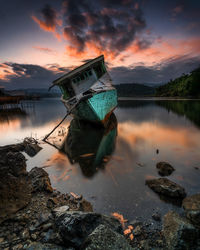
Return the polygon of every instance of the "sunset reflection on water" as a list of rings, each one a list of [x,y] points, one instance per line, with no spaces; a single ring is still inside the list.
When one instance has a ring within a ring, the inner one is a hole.
[[[94,162],[95,153],[91,151],[90,144],[92,140],[88,142],[81,152],[69,152],[73,160],[64,152],[60,152],[55,148],[47,144],[42,144],[43,149],[35,157],[31,158],[26,155],[27,159],[28,170],[35,166],[43,167],[49,174],[53,187],[63,192],[72,192],[83,195],[86,199],[92,202],[95,210],[103,213],[110,214],[114,212],[121,214],[126,218],[131,219],[138,216],[148,217],[152,210],[156,208],[163,213],[170,208],[179,209],[172,204],[163,201],[145,185],[145,178],[159,177],[155,167],[157,162],[162,161],[166,161],[173,165],[176,170],[169,178],[184,187],[189,195],[200,191],[199,183],[200,171],[196,170],[195,167],[200,167],[200,133],[198,122],[194,119],[190,119],[190,114],[181,115],[175,112],[176,103],[173,103],[173,112],[165,108],[165,103],[161,106],[152,101],[148,104],[135,106],[134,103],[126,107],[119,105],[115,112],[118,121],[117,128],[117,133],[112,135],[109,140],[113,140],[114,146],[113,150],[109,149],[110,155],[104,155],[106,151],[99,155],[102,157],[96,166]],[[36,134],[38,138],[41,138],[49,132],[59,121],[64,116],[65,112],[60,102],[55,100],[47,102],[43,101],[36,103],[35,114],[28,113],[26,118],[22,117],[10,119],[8,123],[0,120],[0,138],[1,145],[15,142],[27,136]],[[58,142],[62,144],[63,137],[58,135],[58,130],[52,135],[52,142]],[[108,132],[100,134],[97,134],[100,142],[105,141],[105,136]],[[65,123],[66,133],[72,118],[68,118]],[[87,168],[87,161],[83,162],[84,158],[94,165]],[[89,131],[84,135],[89,138]],[[50,108],[52,113],[47,113]],[[85,172],[84,168],[91,173]],[[99,150],[98,146],[95,150]]]

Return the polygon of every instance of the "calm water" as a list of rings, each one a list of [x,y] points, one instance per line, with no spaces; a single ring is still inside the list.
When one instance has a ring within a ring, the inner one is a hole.
[[[121,101],[115,112],[116,118],[105,132],[98,128],[94,128],[86,124],[77,124],[68,118],[61,129],[55,131],[49,140],[56,145],[62,145],[62,152],[47,144],[42,144],[43,149],[34,157],[30,158],[26,154],[28,170],[35,166],[42,166],[49,173],[53,187],[62,192],[74,192],[82,195],[92,203],[95,210],[107,214],[115,212],[123,214],[125,218],[133,219],[137,216],[145,219],[150,218],[155,208],[163,214],[170,209],[180,210],[180,208],[164,201],[160,200],[159,196],[144,185],[147,178],[158,177],[155,164],[160,161],[166,161],[172,164],[176,170],[169,178],[184,187],[189,195],[200,192],[200,169],[196,171],[195,167],[200,167],[200,101],[165,101],[145,100]],[[65,108],[58,99],[45,99],[25,106],[23,110],[18,110],[6,112],[0,112],[0,144],[4,145],[21,141],[25,136],[32,136],[39,139],[45,136],[59,121],[65,114]],[[63,134],[67,133],[71,121],[70,132],[65,140]]]

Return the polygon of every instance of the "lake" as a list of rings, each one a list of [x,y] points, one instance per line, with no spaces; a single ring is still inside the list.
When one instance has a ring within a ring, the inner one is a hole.
[[[27,159],[27,167],[29,171],[33,166],[43,167],[49,174],[52,186],[62,192],[73,192],[77,194],[81,194],[92,203],[95,211],[107,214],[115,212],[122,214],[125,218],[131,220],[137,217],[143,220],[150,219],[155,210],[159,211],[162,215],[170,209],[181,211],[180,207],[162,199],[145,185],[145,179],[159,177],[155,164],[160,161],[167,161],[176,169],[169,179],[179,184],[185,188],[188,195],[194,194],[200,191],[200,100],[169,100],[137,99],[135,100],[124,100],[120,101],[110,124],[105,130],[84,123],[80,124],[68,117],[61,127],[54,132],[48,141],[62,149],[61,151],[46,143],[41,144],[42,149],[34,158],[24,154]],[[32,136],[41,140],[65,116],[65,108],[59,99],[43,99],[38,101],[25,103],[22,108],[18,109],[0,111],[0,145],[6,145],[22,141],[24,137]]]

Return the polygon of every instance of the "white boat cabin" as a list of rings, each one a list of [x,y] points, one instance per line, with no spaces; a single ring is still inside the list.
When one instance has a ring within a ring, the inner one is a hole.
[[[89,61],[83,65],[69,72],[53,82],[54,85],[58,85],[60,88],[63,95],[63,99],[67,100],[68,99],[72,98],[74,96],[79,96],[80,94],[85,95],[90,89],[98,80],[100,78],[107,72],[104,63],[104,57],[103,55]]]

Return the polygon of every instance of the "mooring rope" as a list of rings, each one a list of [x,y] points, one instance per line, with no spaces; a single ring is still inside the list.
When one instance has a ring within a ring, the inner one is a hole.
[[[46,140],[56,129],[57,128],[59,127],[66,118],[70,113],[67,113],[64,117],[59,123],[58,126],[57,124],[55,128],[54,126],[54,129],[48,134],[44,137],[43,141],[47,141]]]

